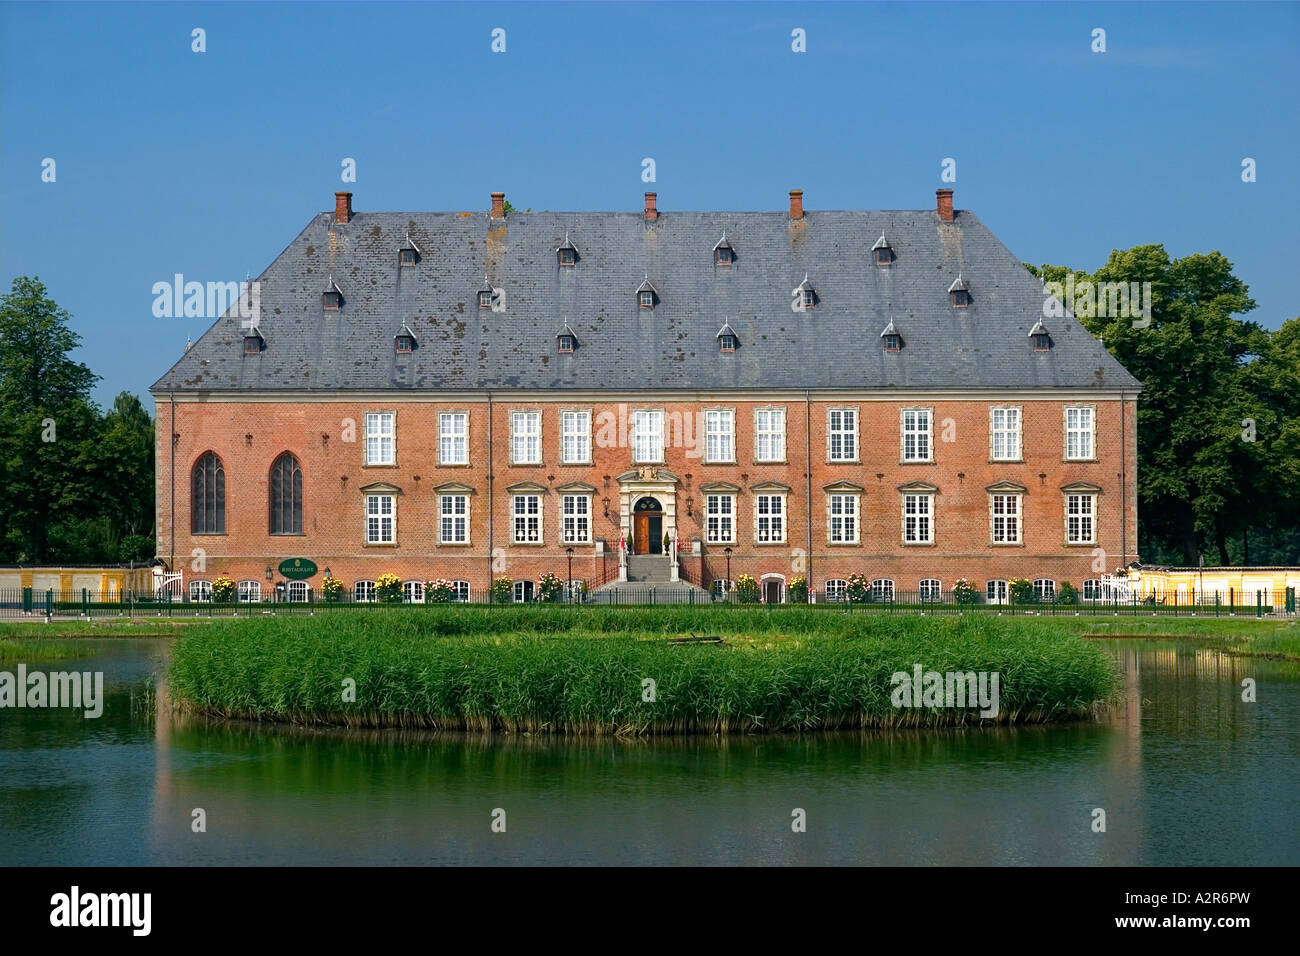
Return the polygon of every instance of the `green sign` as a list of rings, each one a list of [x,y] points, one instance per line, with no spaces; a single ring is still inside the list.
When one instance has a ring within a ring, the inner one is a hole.
[[[317,574],[318,569],[315,563],[309,560],[300,558],[282,560],[278,568],[280,575],[288,579],[304,579],[312,577]]]

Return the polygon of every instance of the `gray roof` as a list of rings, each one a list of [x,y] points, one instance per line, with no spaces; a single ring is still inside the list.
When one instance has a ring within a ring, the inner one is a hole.
[[[261,275],[260,331],[267,345],[259,354],[244,355],[242,320],[233,310],[214,324],[153,387],[152,391],[569,389],[622,391],[656,389],[1139,389],[1139,384],[1072,316],[1053,320],[1053,349],[1036,353],[1026,341],[1027,332],[1043,315],[1044,287],[972,212],[962,210],[949,224],[930,211],[807,211],[800,222],[781,212],[664,212],[648,222],[640,212],[512,213],[502,222],[480,213],[355,213],[349,223],[334,223],[332,213],[318,214]],[[894,317],[909,329],[906,353],[884,353],[877,331]],[[791,290],[806,274],[815,278],[818,300],[812,310],[793,310]],[[485,273],[505,294],[501,312],[477,307]],[[584,345],[572,354],[557,353],[556,332],[567,320]],[[947,291],[959,275],[970,284],[970,307],[954,309]],[[396,355],[392,338],[404,324],[417,333],[419,349]],[[742,349],[720,356],[716,331],[726,323],[736,330]],[[344,293],[340,311],[323,311],[322,293],[331,275]],[[875,266],[871,248],[883,232],[896,257],[889,267]],[[566,239],[583,250],[575,266],[559,266],[556,251]],[[723,235],[736,252],[733,265],[715,265],[712,251]],[[401,267],[398,254],[408,235],[422,251],[417,265]],[[634,291],[648,278],[657,293],[654,309],[640,309]]]

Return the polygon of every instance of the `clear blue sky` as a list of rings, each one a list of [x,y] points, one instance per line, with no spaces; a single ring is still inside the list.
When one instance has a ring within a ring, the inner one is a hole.
[[[37,273],[73,317],[84,346],[78,356],[103,377],[95,397],[105,403],[121,389],[144,393],[210,320],[153,317],[151,286],[178,272],[198,281],[238,280],[260,273],[316,212],[332,208],[335,189],[352,189],[357,210],[482,210],[498,188],[517,206],[563,210],[639,209],[643,190],[657,189],[661,209],[783,209],[789,188],[804,188],[807,208],[930,208],[944,157],[957,159],[956,206],[974,210],[1021,259],[1096,269],[1113,249],[1162,241],[1174,256],[1218,249],[1230,258],[1260,305],[1250,317],[1272,328],[1296,314],[1300,211],[1300,6],[1293,4],[478,4],[3,4],[0,11],[0,281]],[[357,183],[340,182],[342,158],[357,159]],[[1091,53],[1091,30],[1105,28],[1108,53]],[[657,160],[657,183],[641,181],[641,158]],[[206,29],[207,53],[191,53],[192,28]],[[1241,182],[1242,158],[1256,159],[1258,182]],[[791,52],[791,30],[807,30],[807,53]],[[491,53],[491,30],[506,29],[506,53]],[[56,159],[57,182],[40,181],[45,157]]]

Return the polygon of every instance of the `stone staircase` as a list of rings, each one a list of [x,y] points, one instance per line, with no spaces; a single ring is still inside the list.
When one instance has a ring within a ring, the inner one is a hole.
[[[628,582],[614,581],[592,591],[588,598],[591,603],[623,604],[710,603],[710,597],[707,591],[684,580],[673,582],[669,580],[671,572],[671,558],[667,555],[630,555],[628,559]]]

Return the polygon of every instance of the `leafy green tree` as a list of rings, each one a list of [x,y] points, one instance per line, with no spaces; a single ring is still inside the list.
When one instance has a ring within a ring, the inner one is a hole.
[[[97,492],[95,481],[99,426],[98,411],[89,399],[89,390],[98,379],[86,366],[68,357],[81,340],[67,325],[71,316],[46,294],[46,287],[35,277],[17,277],[10,292],[0,298],[0,494],[4,495],[3,540],[0,544],[6,559],[40,563],[48,557],[50,530],[56,516],[88,517]]]

